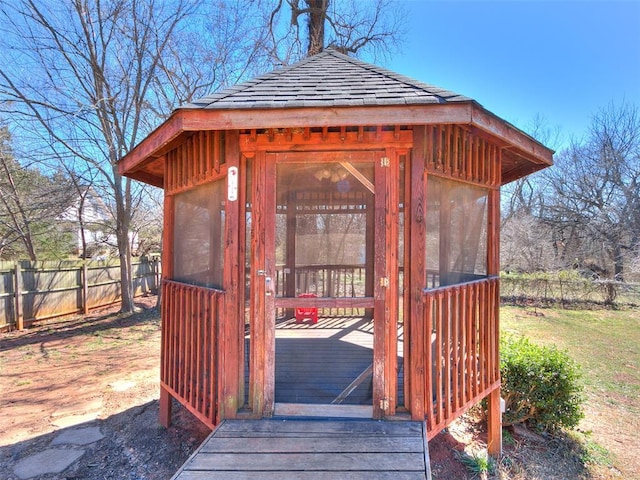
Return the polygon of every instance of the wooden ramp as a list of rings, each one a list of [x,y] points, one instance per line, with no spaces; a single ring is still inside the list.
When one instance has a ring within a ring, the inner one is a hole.
[[[424,424],[418,422],[359,420],[271,419],[267,420],[226,420],[214,431],[171,480],[237,480],[242,479],[295,480],[361,480],[382,479],[405,480],[431,480]]]

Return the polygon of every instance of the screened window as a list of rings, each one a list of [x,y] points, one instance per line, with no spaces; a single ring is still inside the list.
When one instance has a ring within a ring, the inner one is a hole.
[[[175,196],[174,239],[174,251],[173,255],[174,265],[174,279],[189,284],[221,289],[223,285],[224,251],[224,234],[225,212],[224,213],[226,185],[224,180],[219,180],[198,187]]]
[[[487,276],[487,209],[488,191],[482,188],[440,178],[430,175],[427,180],[426,243],[427,288],[431,288],[466,282]]]

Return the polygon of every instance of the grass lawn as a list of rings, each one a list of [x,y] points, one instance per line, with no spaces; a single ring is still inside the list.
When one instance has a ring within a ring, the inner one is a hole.
[[[579,427],[593,455],[592,461],[604,468],[609,464],[622,472],[624,478],[640,479],[640,461],[637,456],[640,449],[640,310],[566,310],[546,308],[542,309],[502,306],[501,311],[501,332],[525,336],[541,345],[554,345],[564,350],[581,365],[587,398],[585,417]],[[606,454],[600,447],[604,447],[611,455]]]

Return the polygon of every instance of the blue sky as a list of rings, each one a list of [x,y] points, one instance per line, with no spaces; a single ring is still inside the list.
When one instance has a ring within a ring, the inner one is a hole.
[[[640,107],[640,0],[614,1],[458,1],[408,0],[409,20],[406,42],[399,54],[384,65],[391,70],[474,98],[487,109],[525,130],[536,115],[542,116],[551,127],[560,127],[564,140],[583,137],[588,127],[592,115],[612,102],[619,103],[625,100]]]

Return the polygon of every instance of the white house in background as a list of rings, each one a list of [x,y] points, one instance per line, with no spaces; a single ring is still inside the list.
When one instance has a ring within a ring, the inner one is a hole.
[[[86,257],[107,256],[117,248],[117,239],[110,226],[113,225],[113,217],[106,204],[94,188],[89,186],[82,188],[81,192],[76,195],[74,201],[61,215],[60,220],[71,224],[75,245],[74,252],[79,255],[83,255],[83,233],[86,246]],[[130,240],[132,251],[137,249],[138,239],[136,233],[130,233]]]

